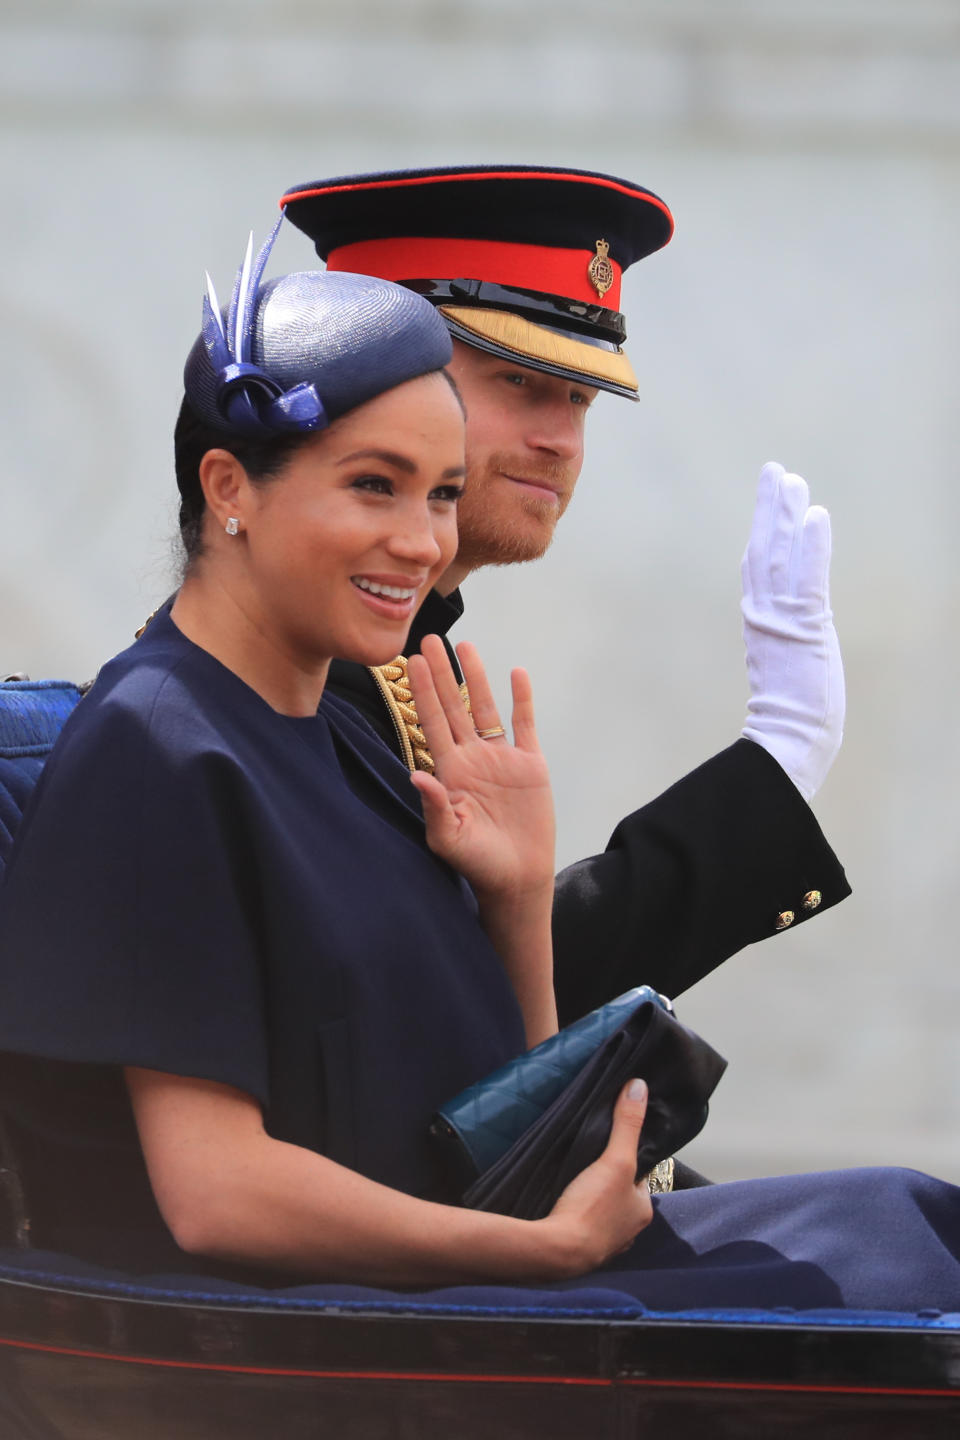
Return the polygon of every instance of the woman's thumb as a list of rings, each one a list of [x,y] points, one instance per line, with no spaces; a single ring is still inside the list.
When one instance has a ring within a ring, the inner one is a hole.
[[[628,1160],[635,1166],[639,1139],[646,1113],[648,1097],[648,1088],[644,1080],[636,1078],[629,1081],[621,1091],[614,1108],[612,1125],[607,1150],[613,1158]]]
[[[434,776],[418,771],[410,775],[411,783],[420,794],[427,833],[427,841],[431,848],[450,844],[456,835],[456,826],[448,795],[444,787]]]

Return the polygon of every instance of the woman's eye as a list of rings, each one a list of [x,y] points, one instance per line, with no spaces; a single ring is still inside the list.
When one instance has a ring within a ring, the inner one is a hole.
[[[372,475],[366,475],[355,478],[351,483],[352,487],[372,493],[389,495],[393,493],[393,486],[391,481],[384,476]]]
[[[446,485],[435,488],[430,495],[430,499],[454,503],[458,502],[462,495],[464,486],[460,485]]]

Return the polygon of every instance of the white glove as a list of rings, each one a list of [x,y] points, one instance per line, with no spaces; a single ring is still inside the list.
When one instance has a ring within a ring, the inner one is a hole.
[[[743,630],[751,695],[743,736],[761,745],[776,759],[809,803],[825,777],[841,746],[845,708],[845,688],[841,656],[829,601],[830,519],[824,507],[810,506],[807,482],[771,462],[761,470],[751,534],[741,567]]]

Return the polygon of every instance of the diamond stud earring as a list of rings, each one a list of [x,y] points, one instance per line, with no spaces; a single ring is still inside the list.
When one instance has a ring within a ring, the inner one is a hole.
[[[228,518],[224,528],[227,534],[231,536],[235,536],[239,533],[240,527],[240,522],[237,517],[232,516]]]

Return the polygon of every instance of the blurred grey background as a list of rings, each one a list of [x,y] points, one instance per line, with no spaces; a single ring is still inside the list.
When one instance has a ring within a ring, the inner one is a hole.
[[[834,518],[834,604],[848,671],[846,747],[814,805],[854,884],[854,897],[814,923],[741,954],[683,999],[680,1009],[732,1062],[691,1159],[717,1178],[882,1161],[913,1165],[960,1181],[960,981],[956,960],[960,779],[957,741],[958,344],[960,340],[960,6],[956,0],[590,0],[268,0],[2,0],[0,10],[0,669],[83,678],[120,647],[171,586],[174,515],[171,439],[183,358],[199,326],[203,269],[227,291],[250,227],[265,233],[284,187],[353,170],[474,161],[550,162],[620,173],[662,194],[678,218],[675,242],[628,274],[624,300],[642,404],[602,396],[590,417],[587,466],[554,548],[539,565],[474,577],[463,635],[476,639],[500,677],[515,662],[530,666],[558,794],[562,861],[602,848],[617,819],[738,735],[746,698],[738,608],[738,570],[760,464],[773,457],[805,475]],[[291,229],[276,245],[272,272],[312,265],[307,241]]]

